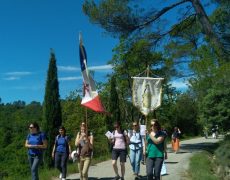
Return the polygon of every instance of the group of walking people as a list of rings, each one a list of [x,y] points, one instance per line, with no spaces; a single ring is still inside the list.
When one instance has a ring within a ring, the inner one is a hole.
[[[117,121],[114,126],[113,136],[109,140],[112,145],[112,165],[115,175],[114,180],[118,180],[119,179],[124,180],[125,174],[125,164],[128,155],[129,157],[132,168],[134,179],[140,179],[140,163],[143,159],[146,164],[146,172],[148,180],[160,180],[162,166],[165,159],[167,159],[166,143],[167,132],[163,131],[159,122],[157,119],[152,119],[150,125],[151,127],[146,132],[145,136],[142,135],[140,131],[138,122],[132,122],[132,130],[127,131],[122,129],[121,124]],[[32,180],[39,180],[38,171],[39,166],[43,160],[43,150],[47,148],[47,139],[44,133],[40,131],[39,125],[35,122],[30,124],[29,129],[30,132],[26,139],[25,145],[28,149],[28,158],[31,170]],[[81,180],[88,180],[88,170],[91,162],[93,150],[93,135],[88,131],[85,123],[81,123],[80,130],[77,134],[75,141],[76,150],[75,157],[77,156],[78,167]],[[66,134],[66,130],[64,126],[59,127],[59,134],[56,136],[53,148],[52,155],[55,163],[55,167],[60,171],[59,179],[65,180],[67,172],[67,162],[70,157],[71,159],[71,152],[70,139]],[[173,149],[177,152],[179,148],[179,138],[180,130],[175,128],[172,138]],[[121,172],[119,174],[117,162],[118,158],[120,159],[120,168]],[[129,154],[127,153],[129,148]]]
[[[113,146],[112,151],[112,164],[115,174],[114,180],[118,180],[119,179],[124,180],[125,174],[125,167],[126,157],[128,154],[127,148],[129,147],[129,157],[132,168],[134,179],[140,179],[140,163],[142,160],[146,161],[146,172],[148,180],[156,179],[154,180],[160,180],[162,167],[165,159],[167,159],[167,149],[166,142],[167,132],[161,128],[160,122],[156,119],[152,119],[150,126],[151,126],[149,130],[146,130],[145,136],[143,137],[140,131],[138,122],[132,122],[132,130],[127,131],[123,130],[119,122],[114,123],[114,127],[113,136],[108,138],[110,142]],[[173,132],[172,137],[173,150],[178,153],[179,147],[179,140],[180,130],[176,127]],[[120,167],[121,171],[119,175],[117,163],[118,157],[120,158]]]
[[[29,133],[26,139],[25,145],[28,149],[28,158],[32,176],[32,180],[39,180],[38,169],[43,160],[43,153],[47,146],[47,138],[44,133],[41,132],[38,123],[34,122],[29,125]],[[93,145],[93,135],[87,131],[86,123],[82,123],[80,127],[80,132],[78,132],[75,141],[75,145],[78,150],[76,155],[78,158],[78,167],[80,175],[81,180],[88,180],[88,170],[90,165],[92,153]],[[67,162],[71,157],[71,151],[70,138],[66,134],[66,130],[64,126],[59,126],[59,134],[56,136],[52,152],[52,156],[54,160],[55,166],[60,172],[59,178],[62,180],[66,180],[67,170]]]

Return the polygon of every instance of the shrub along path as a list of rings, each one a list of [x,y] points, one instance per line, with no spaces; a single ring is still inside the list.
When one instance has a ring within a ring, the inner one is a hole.
[[[171,147],[171,145],[168,145],[168,158],[166,161],[167,173],[168,174],[163,176],[162,180],[185,180],[186,178],[186,170],[188,169],[189,165],[189,158],[195,153],[200,151],[204,149],[207,149],[222,138],[221,137],[218,139],[214,139],[210,137],[206,140],[203,136],[202,138],[197,138],[189,140],[186,140],[181,142],[181,147],[180,151],[176,154],[172,152]],[[103,162],[102,162],[90,167],[89,172],[89,180],[110,180],[115,176],[112,168],[111,161],[111,160]],[[128,158],[127,160],[126,167],[125,180],[134,180],[134,179],[130,163]],[[141,165],[141,173],[139,174],[143,177],[140,179],[146,180],[145,165]],[[67,179],[74,180],[78,180],[79,178],[79,174],[72,174],[67,177]]]

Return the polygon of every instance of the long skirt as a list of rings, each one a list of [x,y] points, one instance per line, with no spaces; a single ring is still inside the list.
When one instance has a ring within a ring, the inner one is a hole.
[[[176,139],[172,139],[172,148],[174,152],[177,152],[179,149],[179,145],[180,147],[179,143],[179,139],[177,137]]]

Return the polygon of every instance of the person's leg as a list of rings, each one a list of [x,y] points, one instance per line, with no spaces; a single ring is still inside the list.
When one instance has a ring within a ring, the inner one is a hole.
[[[124,178],[125,174],[125,164],[126,160],[127,152],[126,150],[120,150],[120,158],[121,172],[121,177]]]
[[[148,158],[147,156],[146,163],[146,171],[148,180],[153,180],[153,170],[154,162],[152,158]]]
[[[84,160],[85,158],[83,167],[82,172],[83,180],[88,180],[88,172],[91,161],[91,158],[89,157],[85,157]]]
[[[117,177],[118,176],[119,176],[117,164],[117,160],[112,160],[112,164],[114,171]]]
[[[38,171],[39,164],[40,164],[42,160],[42,156],[37,156],[33,158],[33,163],[31,167],[32,179],[33,180],[39,180]]]
[[[179,150],[179,140],[180,139],[176,138],[174,145],[175,152],[177,153]]]
[[[61,168],[62,178],[66,178],[67,170],[67,166],[68,154],[66,153],[62,153],[61,156]]]
[[[171,141],[172,149],[175,153],[174,143],[174,140],[172,139]]]
[[[55,166],[60,172],[61,173],[62,173],[61,164],[61,153],[57,152],[55,152]]]
[[[124,178],[125,174],[125,162],[120,162],[121,170],[121,177]]]
[[[135,172],[135,158],[136,154],[135,156],[135,151],[131,149],[130,150],[130,160],[133,172],[134,174]]]
[[[32,180],[34,179],[32,169],[34,158],[29,155],[28,154],[28,159],[30,167],[32,178]]]
[[[161,177],[160,173],[161,175],[161,170],[163,162],[164,159],[162,158],[154,158],[155,161],[154,166],[154,174],[155,180],[160,180],[160,175]]]
[[[80,176],[80,180],[84,179],[83,178],[82,169],[83,171],[84,159],[81,157],[79,157],[78,168]]]
[[[136,152],[135,156],[136,154],[135,159],[135,173],[138,175],[140,171],[140,163],[142,155],[142,151],[140,148],[137,152],[136,150]]]
[[[118,169],[117,164],[117,160],[119,155],[119,151],[114,149],[112,151],[112,166],[114,170],[116,177],[119,177]]]

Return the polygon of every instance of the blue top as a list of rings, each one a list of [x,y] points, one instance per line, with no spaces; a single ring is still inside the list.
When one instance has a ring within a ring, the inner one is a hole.
[[[66,153],[69,147],[68,148],[68,144],[70,140],[68,136],[62,136],[58,135],[56,139],[56,152]]]
[[[40,133],[32,134],[28,134],[27,138],[28,144],[33,145],[42,145],[44,140],[46,140],[46,135],[45,137],[44,133],[38,132]],[[42,149],[33,148],[29,148],[28,150],[28,154],[31,155],[37,155],[42,154]]]

